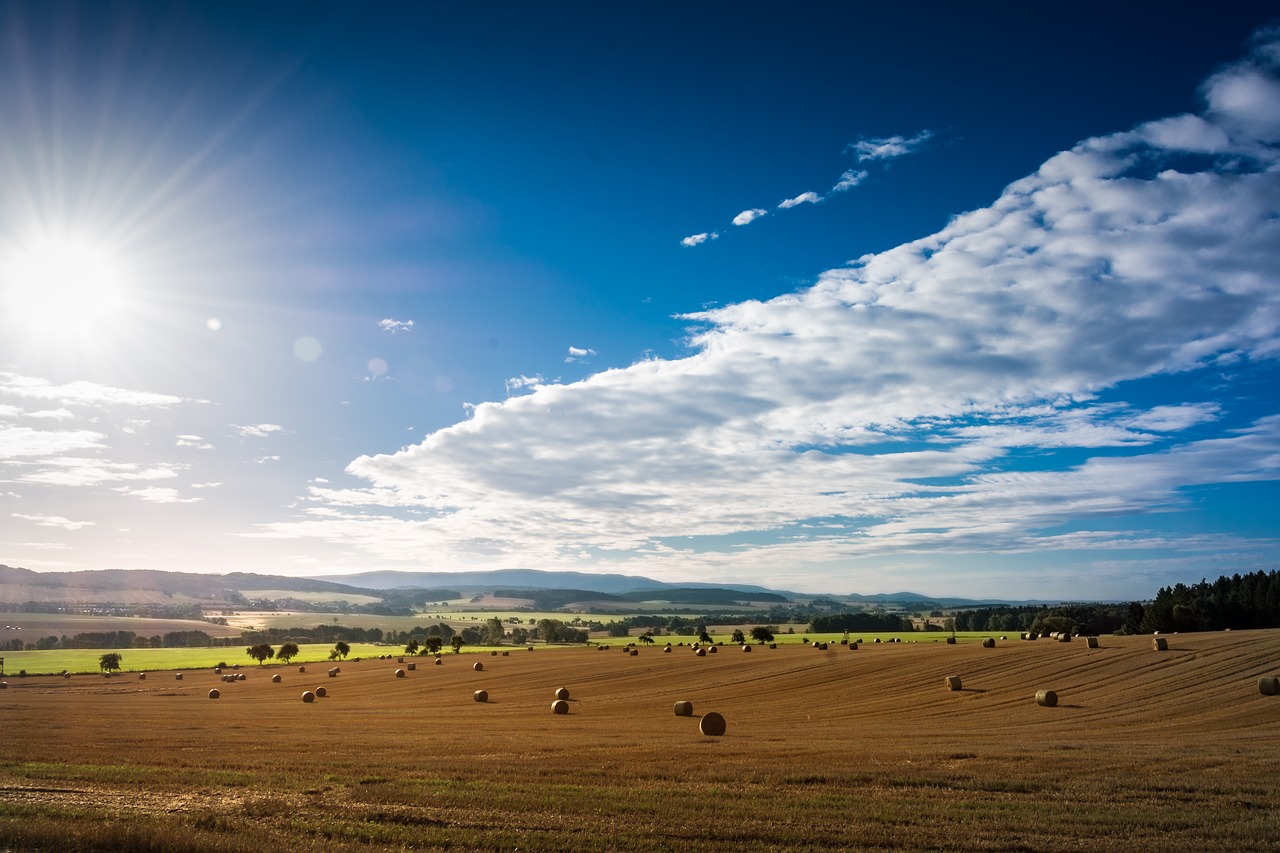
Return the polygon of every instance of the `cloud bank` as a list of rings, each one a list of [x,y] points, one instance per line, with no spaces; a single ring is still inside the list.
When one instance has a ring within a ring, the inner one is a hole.
[[[1177,383],[1164,383],[1160,401],[1099,403],[1099,393],[1132,381],[1274,361],[1280,350],[1280,95],[1277,41],[1265,38],[1249,57],[1205,81],[1203,114],[1177,116],[1079,143],[1005,189],[991,205],[958,216],[940,232],[826,272],[802,292],[690,314],[692,355],[673,361],[651,360],[568,384],[533,384],[529,394],[475,406],[473,416],[397,453],[359,457],[347,467],[363,488],[312,487],[305,519],[261,527],[260,536],[321,538],[384,560],[417,559],[427,552],[438,565],[596,566],[674,578],[701,569],[718,577],[810,575],[819,567],[839,568],[846,580],[888,565],[908,584],[933,556],[1121,551],[1177,547],[1189,553],[1256,545],[1156,533],[1141,524],[1112,524],[1177,511],[1187,486],[1280,478],[1280,411],[1238,427],[1213,429],[1224,414],[1217,405],[1181,398]],[[863,139],[852,147],[862,161],[902,156],[930,137]],[[1041,470],[1011,470],[1011,453],[1042,453]]]

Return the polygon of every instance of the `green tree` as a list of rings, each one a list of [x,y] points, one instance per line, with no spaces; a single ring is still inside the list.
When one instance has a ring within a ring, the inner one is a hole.
[[[246,648],[247,655],[258,661],[261,666],[265,660],[274,657],[275,653],[273,646],[263,643]]]
[[[286,642],[276,651],[275,658],[279,660],[287,665],[291,660],[299,654],[299,647],[294,643],[290,642]]]
[[[745,643],[745,635],[741,629],[735,629],[731,636],[731,642],[736,645],[741,645]]]
[[[335,645],[332,651],[335,656],[344,660],[350,653],[350,647],[345,641],[338,641]]]
[[[406,645],[403,652],[407,655],[417,655],[420,649],[420,645],[417,639],[411,639]]]
[[[629,636],[630,628],[626,621],[620,620],[616,620],[609,623],[606,627],[607,634],[611,637],[624,637]]]
[[[451,644],[455,654],[459,654],[462,646],[464,645],[464,641],[462,635],[454,635],[451,639]]]
[[[771,626],[756,626],[751,629],[750,636],[760,644],[773,642],[774,636]]]
[[[637,638],[640,643],[647,644],[653,644],[655,641],[651,632],[646,631]]]
[[[501,620],[497,617],[492,617],[485,622],[484,642],[488,645],[501,645],[505,638],[506,633],[505,628]]]
[[[109,652],[100,656],[99,661],[100,669],[105,673],[109,673],[117,671],[121,668],[122,655],[117,652]]]
[[[706,630],[707,629],[703,628],[698,635],[698,639],[700,643],[710,644],[713,642],[712,638]]]
[[[425,648],[426,652],[433,655],[439,653],[443,645],[442,638],[438,635],[428,635],[425,639]]]

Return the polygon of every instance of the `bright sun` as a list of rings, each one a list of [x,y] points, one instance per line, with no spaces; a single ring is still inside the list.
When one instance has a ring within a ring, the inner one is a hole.
[[[107,251],[87,240],[72,238],[45,238],[28,243],[7,256],[2,264],[3,302],[7,318],[29,331],[44,334],[70,334],[82,339],[108,326],[125,305],[125,292],[122,285],[119,265]]]

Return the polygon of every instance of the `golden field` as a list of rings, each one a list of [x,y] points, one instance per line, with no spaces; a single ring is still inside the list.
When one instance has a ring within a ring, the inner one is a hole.
[[[338,677],[326,677],[328,665],[240,667],[247,680],[226,684],[210,670],[138,675],[9,678],[0,696],[0,850],[641,850],[1275,850],[1280,848],[1280,782],[1273,748],[1280,731],[1280,697],[1260,695],[1257,678],[1280,674],[1280,631],[1170,635],[1168,652],[1153,651],[1151,637],[1104,637],[1096,650],[1082,642],[1000,640],[994,648],[936,643],[740,649],[729,645],[701,658],[687,648],[544,650],[407,659],[417,666],[398,679],[395,659],[341,663]],[[700,734],[699,716],[712,710],[725,716],[728,731],[718,738]],[[569,715],[551,714],[554,690],[569,689]],[[1037,706],[1033,695],[1042,688],[1057,691],[1058,707]],[[320,686],[330,694],[305,705],[300,694]],[[693,702],[692,718],[672,713],[679,700]],[[964,689],[949,692],[944,679],[959,675]]]

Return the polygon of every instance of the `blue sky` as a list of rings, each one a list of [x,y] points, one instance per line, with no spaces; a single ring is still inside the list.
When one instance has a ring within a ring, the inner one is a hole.
[[[1075,3],[1069,10],[932,3],[881,9],[852,4],[494,4],[4,3],[0,18],[0,562],[39,570],[134,568],[298,574],[520,567],[630,573],[679,582],[743,582],[806,591],[1056,598],[1142,598],[1169,583],[1275,566],[1279,544],[1280,44],[1269,3],[1235,3],[1186,12],[1156,4]]]

